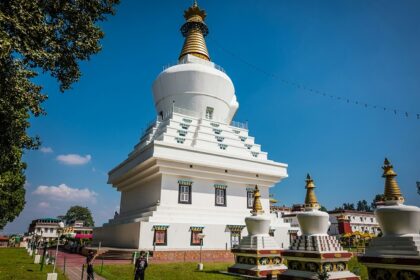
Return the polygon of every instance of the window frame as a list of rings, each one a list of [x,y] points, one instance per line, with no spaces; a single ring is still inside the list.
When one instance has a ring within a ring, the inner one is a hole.
[[[192,204],[192,203],[191,186],[192,185],[190,185],[179,183],[178,199],[178,203],[181,204]],[[181,200],[181,194],[185,192],[181,192],[181,188],[183,187],[188,187],[188,201],[185,201]]]
[[[153,241],[153,245],[156,246],[167,246],[167,243],[168,233],[167,229],[156,229],[154,230]],[[156,239],[158,231],[159,232],[163,232],[164,234],[164,242],[162,243],[156,243],[157,237]]]
[[[197,243],[193,243],[193,238],[194,234],[201,234],[203,233],[203,229],[199,229],[201,230],[191,230],[190,241],[190,246],[199,246],[204,245],[203,239],[198,238],[199,242]]]
[[[254,192],[253,190],[247,190],[247,197],[246,195],[247,202],[246,200],[247,205],[247,209],[251,209],[253,208]],[[251,203],[251,205],[249,205],[249,200],[250,200],[249,196],[250,192],[252,194]]]
[[[237,248],[239,246],[241,238],[241,231],[231,231],[230,240],[230,244],[231,248]],[[234,237],[237,237],[237,244],[233,244],[233,241]]]
[[[227,195],[226,190],[226,188],[220,188],[216,187],[215,190],[215,206],[217,206],[226,207],[227,203],[226,202]],[[223,194],[223,203],[218,203],[217,198],[221,196],[218,196],[218,191],[221,191]]]

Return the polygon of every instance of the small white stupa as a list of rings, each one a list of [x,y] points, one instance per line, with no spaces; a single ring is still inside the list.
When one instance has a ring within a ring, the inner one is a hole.
[[[389,161],[385,158],[383,169],[384,171],[383,176],[385,180],[384,205],[377,208],[375,214],[384,236],[373,239],[366,250],[364,256],[359,257],[359,261],[363,262],[368,268],[369,274],[369,279],[416,279],[420,279],[420,207],[404,205],[404,199],[397,182],[395,178],[397,175]]]
[[[248,236],[243,237],[240,242],[239,247],[231,250],[235,257],[235,264],[227,269],[229,273],[257,277],[267,277],[267,275],[277,275],[288,269],[282,262],[280,247],[272,236],[269,234],[271,219],[270,215],[265,215],[261,203],[260,198],[261,196],[258,188],[256,185],[254,192],[253,210],[251,211],[252,215],[245,218],[246,228],[247,226]]]
[[[318,274],[324,272],[328,273],[329,279],[360,279],[359,277],[348,271],[348,267],[347,263],[353,254],[344,250],[334,236],[329,236],[327,232],[330,225],[328,212],[319,211],[320,205],[318,204],[314,189],[315,187],[314,182],[308,173],[306,181],[306,186],[305,211],[296,215],[301,229],[302,235],[297,237],[292,243],[289,250],[283,251],[283,256],[288,262],[289,269],[282,274],[280,279],[319,279]]]

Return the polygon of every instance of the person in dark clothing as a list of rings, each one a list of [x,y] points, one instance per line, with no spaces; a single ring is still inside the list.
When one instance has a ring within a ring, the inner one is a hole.
[[[97,256],[97,255],[96,253],[95,255],[93,251],[89,251],[88,255],[86,259],[87,268],[86,273],[87,271],[87,280],[94,280],[94,272],[93,263],[95,259]]]
[[[134,280],[144,280],[145,278],[145,271],[148,265],[146,254],[143,250],[142,252],[141,250],[140,255],[136,260],[135,265],[135,269],[134,274],[135,272],[135,276]]]

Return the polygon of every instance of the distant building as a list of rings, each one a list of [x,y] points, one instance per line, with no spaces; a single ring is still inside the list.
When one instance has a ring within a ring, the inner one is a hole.
[[[331,224],[330,228],[328,232],[331,235],[337,235],[347,233],[355,232],[368,233],[378,235],[380,231],[379,225],[373,212],[368,212],[352,210],[336,210],[332,211],[329,211]]]
[[[71,224],[66,226],[64,229],[63,233],[65,236],[77,239],[92,239],[93,228],[84,226],[84,222],[82,221],[76,221]]]
[[[54,218],[43,218],[39,219],[36,219],[32,221],[29,227],[28,232],[29,233],[33,233],[38,236],[44,241],[50,241],[55,239],[59,236],[58,235],[57,229],[59,228],[59,224],[61,220]]]
[[[0,248],[7,247],[8,247],[9,239],[8,237],[4,236],[0,236]]]

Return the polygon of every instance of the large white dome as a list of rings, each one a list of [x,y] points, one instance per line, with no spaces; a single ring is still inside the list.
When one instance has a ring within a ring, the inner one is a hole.
[[[155,105],[158,114],[164,115],[172,110],[173,106],[195,112],[197,117],[209,117],[218,121],[230,123],[237,110],[239,105],[236,99],[234,86],[230,78],[223,72],[217,69],[215,64],[192,55],[186,55],[179,63],[162,71],[153,84],[153,90]]]

